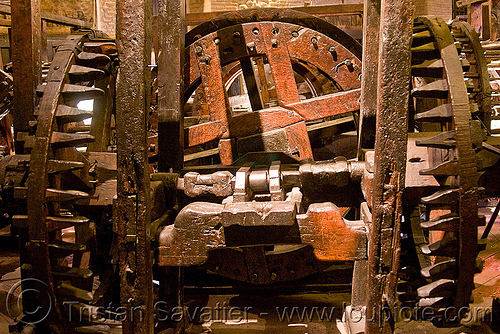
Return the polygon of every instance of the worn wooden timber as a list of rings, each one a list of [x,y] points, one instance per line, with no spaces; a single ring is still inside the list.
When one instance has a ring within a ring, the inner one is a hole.
[[[69,26],[77,28],[92,28],[92,23],[77,19],[67,17],[51,13],[41,12],[40,15],[41,19],[47,22],[49,22]],[[12,6],[7,4],[0,4],[0,14],[11,14],[13,11]],[[0,21],[0,25],[5,26],[10,26],[11,20],[6,19],[2,19],[2,21]]]
[[[363,31],[363,40],[365,45],[362,62],[363,66],[362,72],[361,95],[358,134],[358,158],[362,158],[362,148],[373,148],[375,137],[375,119],[377,104],[377,82],[379,51],[380,10],[381,0],[364,0]]]
[[[490,38],[492,41],[496,41],[500,39],[500,0],[491,0],[491,9],[490,7],[491,15],[490,14],[491,21],[490,25],[491,27],[491,31]]]
[[[19,139],[18,133],[28,132],[29,121],[33,120],[34,110],[37,103],[36,89],[41,80],[41,33],[40,0],[21,0],[13,2],[12,11],[12,49],[14,88],[14,127],[16,142],[16,153],[23,153],[24,142]]]
[[[375,162],[373,188],[373,222],[370,238],[371,245],[369,251],[369,274],[366,322],[366,334],[392,333],[394,324],[394,316],[391,312],[395,305],[397,274],[399,268],[400,236],[400,229],[402,210],[402,194],[405,183],[407,133],[408,107],[410,76],[411,39],[414,4],[412,0],[399,1],[393,0],[382,0],[381,5],[381,21],[379,49],[378,80],[378,98],[376,118]],[[383,250],[393,250],[385,257]],[[382,312],[384,307],[388,308],[388,316]]]
[[[181,169],[183,165],[184,150],[183,97],[183,84],[182,67],[184,63],[184,42],[184,26],[185,4],[181,1],[174,1],[160,0],[158,4],[159,15],[158,20],[160,47],[158,66],[158,137],[159,171],[167,171],[170,169],[177,171]]]
[[[149,172],[147,142],[147,119],[149,109],[150,72],[149,68],[152,45],[152,4],[150,0],[118,0],[117,5],[117,45],[120,61],[120,67],[117,83],[117,161],[118,171],[117,176],[118,192],[117,215],[119,250],[120,294],[122,307],[130,311],[136,310],[134,317],[127,317],[123,323],[123,333],[153,333],[152,259],[150,248],[150,223]]]
[[[363,4],[336,4],[334,5],[311,6],[303,7],[293,7],[293,10],[301,12],[312,15],[320,16],[324,16],[355,15],[361,15],[363,12]],[[223,14],[228,13],[227,11],[219,11],[221,12],[199,13],[186,13],[186,26],[194,26],[199,24],[205,22],[209,21]]]

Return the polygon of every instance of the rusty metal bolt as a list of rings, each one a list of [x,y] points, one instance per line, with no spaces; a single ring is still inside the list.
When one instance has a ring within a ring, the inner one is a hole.
[[[150,144],[149,147],[149,151],[151,152],[155,152],[156,148],[156,145],[154,144]]]
[[[333,46],[331,46],[328,51],[329,51],[329,52],[332,56],[335,61],[337,60],[337,51],[335,47]]]
[[[257,35],[259,33],[259,29],[257,28],[255,28],[252,30],[253,34]]]
[[[276,35],[279,34],[279,28],[275,27],[272,29],[272,33]]]
[[[353,72],[354,70],[354,66],[352,62],[349,58],[346,58],[344,61],[336,65],[335,69],[336,73],[340,67],[344,65],[347,67],[350,72]]]
[[[249,52],[255,52],[256,49],[255,44],[254,42],[251,42],[247,43],[247,48]]]
[[[209,65],[211,60],[211,57],[209,56],[205,56],[199,60],[202,60],[200,61],[206,64],[207,65]]]
[[[257,280],[258,278],[258,274],[256,273],[252,273],[251,277],[253,281],[254,280]]]
[[[345,61],[344,62],[350,72],[353,72],[354,70],[354,66],[351,60],[349,59],[345,59]]]
[[[312,37],[311,39],[311,43],[312,43],[315,49],[318,49],[318,39],[316,37]]]
[[[241,35],[239,31],[234,31],[233,34],[234,37],[239,38],[240,38]]]
[[[214,40],[214,44],[217,45],[221,44],[220,43],[220,39],[219,38],[215,38]]]
[[[278,277],[276,273],[272,272],[270,277],[272,281],[275,281],[277,278]]]
[[[278,47],[278,43],[277,39],[271,39],[271,43],[272,47],[276,48]]]
[[[203,47],[199,45],[195,47],[195,51],[198,56],[200,56],[203,52]]]
[[[295,38],[299,36],[299,35],[298,31],[292,31],[291,35]]]

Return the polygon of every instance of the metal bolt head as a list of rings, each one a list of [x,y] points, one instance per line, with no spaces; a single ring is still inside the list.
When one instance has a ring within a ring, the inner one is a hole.
[[[214,40],[214,44],[217,45],[221,44],[220,43],[220,39],[219,38],[215,38]]]
[[[277,39],[271,39],[271,43],[272,47],[277,48],[278,44],[278,43]]]
[[[299,35],[298,31],[292,31],[291,35],[295,38],[299,36]]]
[[[270,277],[272,281],[275,281],[277,278],[278,277],[276,273],[272,272]]]
[[[205,56],[200,59],[200,60],[207,65],[209,65],[211,60],[211,57],[209,56]]]
[[[345,62],[345,64],[350,72],[356,71],[355,70],[355,68],[353,63],[351,59],[347,59],[343,62]]]
[[[337,51],[335,47],[333,46],[331,46],[328,51],[329,51],[329,52],[332,56],[335,61],[337,61]]]
[[[258,278],[258,274],[256,273],[252,273],[251,277],[253,281],[254,280],[257,280]]]
[[[251,42],[247,43],[247,48],[249,52],[255,52],[256,49],[255,44],[254,42]]]
[[[199,45],[195,47],[195,51],[198,56],[200,56],[203,52],[203,47]]]
[[[316,37],[312,37],[314,38],[311,38],[311,42],[316,50],[317,48],[318,50],[318,39]]]

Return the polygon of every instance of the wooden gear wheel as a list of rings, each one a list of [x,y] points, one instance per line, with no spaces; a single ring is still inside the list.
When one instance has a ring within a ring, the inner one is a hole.
[[[313,151],[308,132],[324,132],[331,137],[334,132],[327,130],[343,122],[337,119],[359,110],[361,58],[361,47],[357,42],[337,28],[320,19],[290,10],[256,9],[225,14],[190,31],[186,36],[185,69],[185,102],[189,103],[195,90],[194,102],[186,108],[186,116],[191,116],[185,130],[186,161],[218,154],[223,164],[230,165],[245,153],[263,151],[280,151],[297,160],[313,158]],[[231,105],[228,91],[230,84],[238,73],[242,72],[250,107],[242,111]]]
[[[410,132],[416,132],[416,151],[409,150],[407,164],[412,165],[428,186],[420,189],[414,206],[406,206],[402,233],[412,237],[402,241],[403,249],[400,274],[399,299],[403,306],[415,307],[415,301],[420,309],[428,307],[434,311],[428,320],[439,326],[458,324],[471,300],[478,250],[477,226],[484,223],[484,217],[478,217],[478,202],[479,196],[476,151],[480,149],[489,123],[490,105],[483,97],[488,96],[488,87],[483,86],[482,52],[477,49],[477,41],[466,23],[459,22],[453,23],[453,33],[460,43],[457,43],[444,20],[434,17],[415,18],[412,46],[412,73],[413,83],[411,106],[415,114],[410,116]],[[421,160],[418,149],[427,149],[428,161]],[[459,51],[466,52],[466,57],[459,57]],[[465,81],[464,77],[474,81]]]
[[[95,37],[92,33],[68,36],[55,55],[45,82],[38,90],[41,97],[35,120],[32,124],[34,134],[25,143],[25,149],[32,154],[26,157],[29,167],[29,176],[25,186],[14,188],[14,198],[27,200],[27,212],[14,216],[13,222],[20,227],[22,274],[23,282],[36,281],[42,297],[24,303],[25,308],[29,306],[21,323],[34,323],[39,330],[54,333],[78,332],[78,327],[91,325],[95,319],[95,306],[102,295],[101,290],[104,279],[97,257],[97,249],[107,247],[96,241],[96,222],[92,221],[100,209],[91,203],[94,190],[92,177],[89,171],[92,166],[85,152],[106,151],[110,140],[110,123],[114,100],[114,84],[116,73],[116,47],[113,40]],[[67,307],[74,307],[78,310],[86,310],[83,318],[69,320]],[[93,100],[93,112],[78,109],[77,104],[84,100]],[[82,121],[93,117],[91,126]],[[75,236],[69,240],[64,235],[69,233]],[[23,290],[30,288],[23,283]],[[31,307],[39,311],[30,312]]]

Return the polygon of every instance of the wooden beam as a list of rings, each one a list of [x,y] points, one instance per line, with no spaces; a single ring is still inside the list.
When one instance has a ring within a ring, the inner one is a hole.
[[[411,55],[411,44],[414,10],[414,0],[381,0],[380,21],[377,98],[375,156],[373,186],[372,223],[368,261],[369,273],[366,314],[366,334],[393,333],[395,319],[397,274],[399,269],[399,257],[401,249],[400,229],[402,212],[402,195],[405,185],[406,159],[408,127],[409,98],[411,75],[410,63]],[[383,256],[385,250],[391,250],[390,256]],[[394,192],[385,192],[390,187]]]
[[[377,87],[379,38],[380,22],[380,12],[381,0],[364,0],[363,37],[364,49],[362,63],[362,81],[361,85],[362,89],[359,121],[358,138],[358,158],[362,158],[362,149],[371,149],[374,147],[375,133],[375,120],[377,104]]]
[[[13,66],[14,90],[14,128],[16,139],[20,139],[20,133],[27,133],[29,124],[29,121],[33,120],[35,107],[38,101],[36,94],[36,89],[41,80],[41,30],[40,7],[40,0],[17,0],[13,2],[12,11],[12,38],[11,47]],[[22,141],[16,140],[16,153],[22,154],[24,145]]]
[[[491,31],[490,38],[493,42],[500,39],[500,0],[491,0]]]
[[[41,14],[41,18],[46,21],[49,22],[68,26],[75,27],[89,28],[89,29],[93,27],[92,23],[77,19],[67,17],[50,13],[42,12]]]
[[[43,12],[39,14],[42,19],[48,22],[69,26],[76,27],[91,28],[93,27],[92,23],[77,19],[67,17],[50,13]],[[6,14],[10,15],[12,10],[10,5],[0,4],[0,14]]]
[[[171,169],[176,172],[183,168],[184,157],[184,147],[183,86],[182,82],[184,55],[184,38],[185,28],[184,24],[185,6],[184,1],[159,0],[158,7],[159,14],[158,21],[160,48],[158,67],[158,137],[159,171],[166,172]]]
[[[472,4],[479,3],[487,2],[489,0],[458,0],[456,3],[457,7],[464,7]]]
[[[150,246],[151,241],[150,220],[150,191],[147,135],[148,131],[147,122],[150,105],[151,73],[149,68],[152,46],[152,0],[117,0],[117,46],[120,62],[116,92],[117,167],[117,220],[121,306],[130,314],[123,322],[123,334],[150,334],[154,333],[152,276],[153,263]]]
[[[329,16],[352,15],[361,15],[363,12],[363,4],[339,4],[335,5],[314,6],[300,7],[293,7],[289,9],[291,9],[309,14],[314,15],[325,17]],[[198,13],[187,13],[185,21],[187,26],[195,26],[202,23],[210,20],[220,15],[229,12],[227,11],[218,11],[220,12]]]

